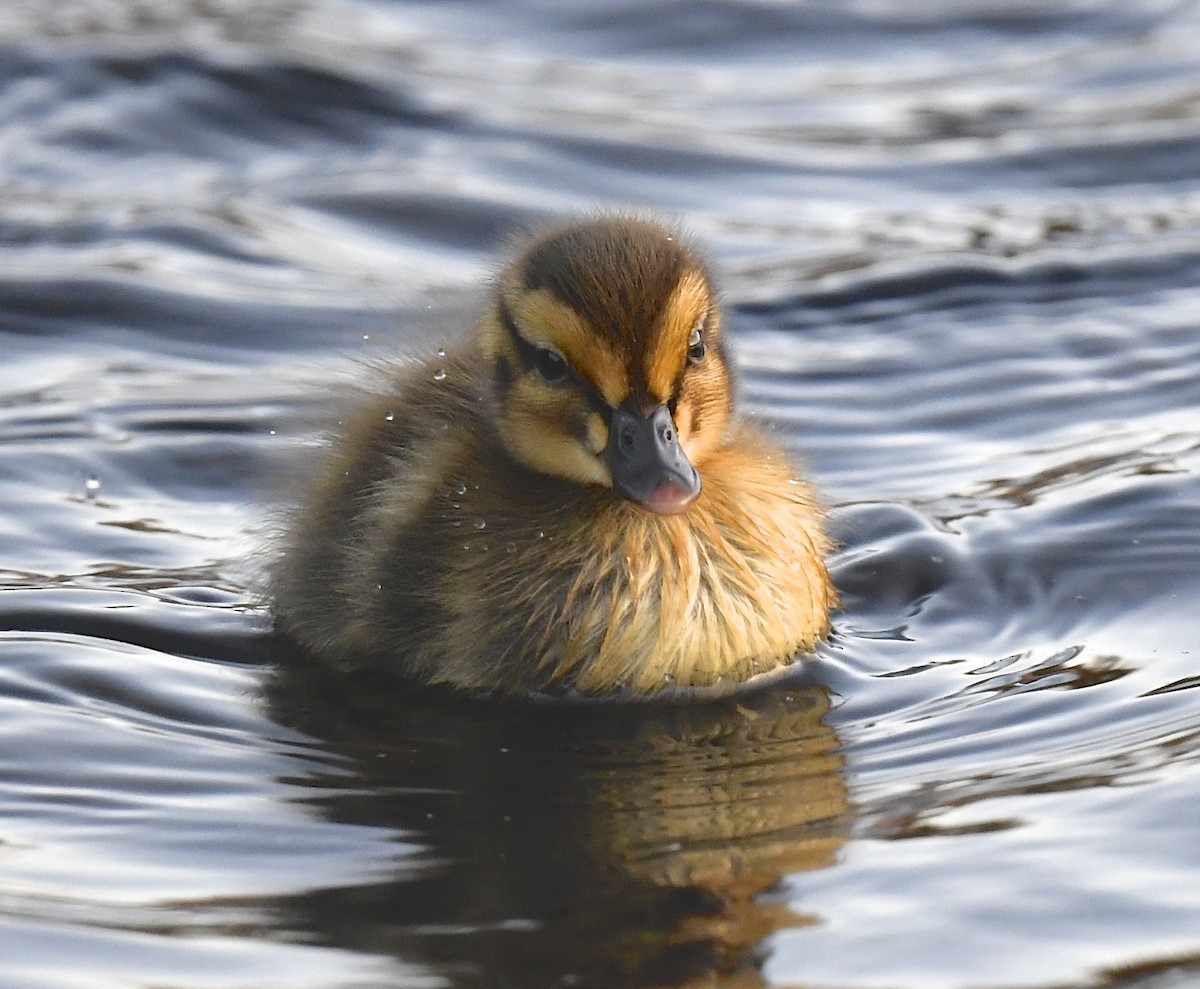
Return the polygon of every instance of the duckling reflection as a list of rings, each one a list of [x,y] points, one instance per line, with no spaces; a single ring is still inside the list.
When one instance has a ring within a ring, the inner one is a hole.
[[[479,692],[655,693],[741,682],[790,663],[826,635],[835,595],[826,570],[823,512],[787,457],[755,426],[734,416],[732,378],[715,291],[698,253],[678,234],[645,220],[617,216],[568,225],[536,237],[506,270],[471,342],[433,364],[401,368],[333,444],[329,461],[295,516],[271,584],[279,630],[334,667],[379,669]]]
[[[819,685],[772,689],[703,704],[659,706],[472,701],[449,693],[287,666],[271,696],[276,719],[322,739],[329,750],[351,758],[355,781],[338,778],[330,797],[313,790],[320,811],[338,822],[388,827],[426,851],[399,865],[396,879],[321,891],[283,902],[280,909],[325,944],[396,958],[410,970],[414,964],[454,986],[589,987],[762,986],[758,965],[771,932],[814,922],[766,896],[783,876],[831,866],[848,830],[850,813],[836,736],[823,721],[829,698]]]

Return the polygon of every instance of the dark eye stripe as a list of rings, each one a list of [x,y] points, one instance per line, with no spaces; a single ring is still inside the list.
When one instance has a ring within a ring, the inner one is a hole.
[[[509,335],[516,349],[522,364],[528,369],[532,369],[535,365],[539,348],[527,340],[520,334],[513,316],[505,300],[500,298],[498,304],[498,312],[501,323]]]
[[[543,349],[524,338],[517,327],[515,319],[505,299],[500,297],[497,304],[499,320],[512,341],[522,364],[528,370],[537,371],[539,356],[543,353]],[[577,386],[592,409],[600,414],[606,424],[611,423],[612,409],[590,382],[580,377],[568,363],[566,366],[568,379]]]
[[[503,394],[507,393],[511,388],[514,382],[514,373],[511,363],[508,358],[502,356],[497,361],[494,370],[494,379],[498,393]]]

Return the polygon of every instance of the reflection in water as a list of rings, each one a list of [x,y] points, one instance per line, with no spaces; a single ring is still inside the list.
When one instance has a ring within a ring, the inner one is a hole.
[[[718,702],[665,706],[547,703],[484,703],[373,679],[333,678],[293,662],[275,681],[270,696],[274,718],[319,737],[332,751],[351,760],[352,783],[342,774],[309,783],[322,814],[341,823],[386,827],[427,849],[414,876],[410,861],[376,883],[316,891],[280,904],[285,922],[328,944],[424,963],[456,986],[762,986],[754,961],[763,939],[774,931],[813,922],[782,905],[758,900],[786,874],[830,866],[847,833],[850,814],[837,738],[823,722],[829,698],[820,686],[781,687]]]

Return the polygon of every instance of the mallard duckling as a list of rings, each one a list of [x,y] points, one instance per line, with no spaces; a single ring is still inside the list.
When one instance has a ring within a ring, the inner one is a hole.
[[[735,418],[730,364],[722,337],[721,314],[706,265],[681,235],[647,220],[615,216],[552,229],[531,241],[502,275],[473,341],[435,363],[403,368],[334,443],[325,469],[294,519],[272,581],[278,629],[336,667],[386,669],[426,682],[485,692],[656,693],[670,687],[700,688],[743,681],[792,661],[826,635],[835,595],[823,560],[829,544],[813,494],[784,453],[751,424]]]

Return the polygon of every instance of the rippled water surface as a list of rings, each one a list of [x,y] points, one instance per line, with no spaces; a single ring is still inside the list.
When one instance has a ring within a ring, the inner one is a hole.
[[[662,2],[15,1],[0,10],[0,910],[0,984],[14,989],[518,986],[1044,987],[1200,985],[1200,114],[1200,13],[1190,2],[666,0]],[[832,563],[845,602],[833,638],[794,680],[739,700],[677,708],[497,706],[303,671],[271,638],[258,582],[274,511],[285,502],[365,362],[431,353],[467,328],[504,237],[537,220],[606,207],[648,208],[683,220],[707,245],[722,276],[749,410],[775,426],[829,500],[840,547]]]

